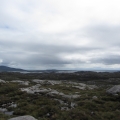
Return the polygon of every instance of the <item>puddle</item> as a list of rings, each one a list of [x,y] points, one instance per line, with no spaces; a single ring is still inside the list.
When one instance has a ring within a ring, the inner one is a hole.
[[[0,112],[2,112],[4,114],[9,115],[13,115],[13,112],[15,111],[9,111],[5,108],[0,108]]]
[[[11,114],[12,116],[14,111],[7,111],[5,112],[4,113],[4,114],[9,115],[11,116]]]

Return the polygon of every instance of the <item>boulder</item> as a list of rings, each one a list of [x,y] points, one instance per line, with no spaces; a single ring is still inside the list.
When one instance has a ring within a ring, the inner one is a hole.
[[[74,99],[81,97],[79,96],[81,95],[75,95],[77,94],[73,95],[64,95],[66,94],[62,95],[63,98]]]
[[[1,79],[0,78],[0,83],[6,83],[6,81],[5,81]]]
[[[62,82],[61,81],[49,80],[44,80],[34,79],[33,82],[38,83],[42,85],[50,85],[61,84]]]
[[[5,108],[0,108],[0,112],[6,112],[8,110]]]
[[[97,96],[93,96],[92,99],[94,99],[94,100],[99,98]]]
[[[106,91],[107,93],[115,95],[114,94],[120,93],[120,85],[116,85]]]
[[[25,115],[27,116],[21,116],[9,119],[7,120],[38,120],[33,117],[29,115]]]

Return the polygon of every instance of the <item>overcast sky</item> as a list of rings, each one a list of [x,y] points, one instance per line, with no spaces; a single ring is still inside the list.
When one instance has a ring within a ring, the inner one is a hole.
[[[28,69],[89,69],[120,69],[120,0],[58,0],[0,0],[0,65],[5,65],[10,67]]]

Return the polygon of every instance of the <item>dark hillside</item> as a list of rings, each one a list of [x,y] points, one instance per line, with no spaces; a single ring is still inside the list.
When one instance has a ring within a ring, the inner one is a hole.
[[[12,68],[5,66],[0,66],[0,71],[26,71],[22,69]]]

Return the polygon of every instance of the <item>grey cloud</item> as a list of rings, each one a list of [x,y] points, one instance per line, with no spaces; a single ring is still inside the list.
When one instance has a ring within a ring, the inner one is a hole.
[[[16,37],[12,40],[0,40],[0,50],[2,51],[1,55],[1,59],[3,59],[3,63],[1,64],[8,64],[9,66],[16,65],[16,67],[19,66],[41,66],[51,67],[49,66],[56,67],[54,66],[59,67],[63,66],[63,67],[68,64],[74,65],[75,64],[87,64],[87,61],[84,61],[80,58],[64,59],[65,55],[78,54],[87,56],[86,55],[89,53],[91,53],[95,51],[96,50],[101,50],[101,48],[93,46],[82,46],[70,45],[66,43],[61,45],[62,44],[57,43],[57,40],[54,44],[52,40],[53,38],[54,40],[54,35],[50,35],[46,37],[46,35],[45,34],[41,34],[43,43],[42,44],[41,39],[34,37],[30,35],[29,37],[25,38],[25,41],[21,41],[17,40],[18,38]],[[61,36],[58,34],[56,34],[56,38],[58,38]],[[50,45],[50,43],[46,43],[46,41],[52,41]],[[21,35],[19,39],[22,39]],[[65,36],[65,35],[66,34],[62,35]]]
[[[96,25],[86,28],[87,30],[86,29],[87,36],[91,38],[92,39],[94,44],[99,45],[101,45],[101,48],[103,44],[103,46],[112,47],[117,46],[119,44],[120,46],[120,33],[119,35],[120,30],[120,26],[116,26],[108,25],[102,24],[104,25],[98,25],[94,26]]]
[[[97,49],[99,48],[85,47],[80,47],[69,45],[56,45],[58,44],[54,45],[49,45],[43,44],[40,44],[36,45],[30,45],[24,48],[27,50],[32,51],[36,51],[49,53],[54,54],[52,53],[56,54],[67,53],[72,53],[70,54],[75,53],[81,53],[85,52],[83,53]]]
[[[13,66],[23,66],[23,67],[27,66],[31,66],[31,68],[35,66],[44,66],[47,68],[54,67],[63,67],[68,64],[72,65],[76,64],[83,65],[81,64],[87,65],[97,63],[101,63],[105,65],[109,65],[120,64],[119,59],[120,57],[116,55],[112,55],[111,52],[111,48],[103,46],[100,45],[105,44],[107,44],[107,46],[112,46],[114,48],[118,47],[114,44],[119,43],[119,33],[118,35],[119,28],[113,27],[113,28],[104,26],[104,27],[97,26],[95,27],[91,27],[91,29],[87,29],[86,36],[88,35],[89,37],[93,39],[93,40],[90,44],[83,46],[78,46],[66,44],[62,45],[56,42],[55,43],[51,40],[55,38],[54,37],[53,35],[48,35],[47,38],[45,34],[41,34],[41,36],[42,40],[36,37],[30,36],[25,38],[25,41],[18,41],[16,36],[13,40],[0,40],[0,59],[1,59],[4,61],[0,64],[6,65]],[[81,58],[77,58],[67,59],[64,58],[65,55],[70,55],[73,54],[78,54],[86,56],[88,55],[88,59],[89,63],[87,63],[87,60],[81,60]],[[89,57],[89,53],[90,54],[95,52],[98,51],[98,56],[100,52],[105,52],[104,56],[100,56],[100,57],[94,55]],[[56,34],[56,38],[57,38],[63,35]],[[46,43],[46,41],[52,41],[50,45],[50,43]],[[105,50],[109,51],[109,56],[108,54]],[[18,39],[20,39],[24,38],[20,36],[20,38]],[[116,38],[116,40],[113,40],[113,38]],[[113,34],[112,38],[111,35],[111,34]],[[116,50],[113,52],[117,52]],[[64,33],[63,37],[65,35]],[[103,42],[102,43],[102,44],[99,43]],[[116,32],[113,31],[115,30]],[[78,31],[77,34],[79,33]],[[42,42],[43,40],[43,44]],[[95,41],[95,45],[94,43]]]
[[[120,55],[106,55],[106,58],[105,56],[102,58],[96,58],[92,60],[92,62],[97,63],[101,63],[107,65],[109,65],[120,64]]]
[[[96,56],[92,56],[92,58],[90,58],[91,63],[95,64],[98,63],[98,64],[100,63],[106,65],[111,65],[120,64],[120,57],[119,53],[120,49],[120,33],[119,35],[120,30],[120,26],[116,26],[108,25],[102,24],[104,25],[97,25],[89,26],[89,27],[85,29],[86,33],[85,35],[89,38],[91,39],[91,41],[90,46],[94,48],[96,46],[96,48],[99,48],[97,52],[98,52],[98,56],[96,53]],[[91,51],[94,53],[97,49],[96,50],[94,49],[94,51]]]
[[[75,62],[72,60],[67,60],[60,57],[55,54],[56,55],[52,55],[48,54],[48,56],[45,52],[45,54],[29,54],[29,55],[27,54],[23,56],[22,54],[23,53],[19,54],[18,58],[17,55],[13,54],[15,55],[12,55],[12,58],[10,55],[6,56],[3,56],[3,61],[2,65],[14,66],[16,67],[20,66],[24,66],[25,69],[25,67],[28,68],[25,66],[28,66],[32,68],[40,67],[38,68],[40,68],[44,66],[44,67],[48,68],[53,67],[55,68],[60,67],[58,68],[63,67],[67,64],[72,64]]]
[[[43,64],[48,64],[46,65],[51,64],[69,64],[70,62],[63,59],[55,55],[51,55],[47,54],[49,55],[44,54],[40,55],[42,54],[34,54],[27,56],[24,60],[23,58],[23,62],[22,60],[23,64],[31,64],[31,63],[36,65]]]
[[[13,46],[15,45],[15,48],[10,48],[9,43],[6,51],[5,49],[3,52],[0,52],[1,58],[2,58],[4,62],[2,63],[6,64],[5,63],[9,64],[14,63],[19,64],[30,65],[28,64],[39,65],[46,65],[44,64],[51,65],[51,64],[58,65],[56,64],[62,65],[67,64],[82,63],[82,61],[78,60],[71,60],[73,59],[67,60],[63,58],[65,57],[60,55],[60,54],[65,53],[69,54],[73,53],[77,53],[81,52],[81,53],[86,51],[86,48],[78,48],[70,46],[66,46],[44,45],[28,45],[24,48],[21,44],[21,51],[18,45],[18,50],[17,47],[14,43]],[[90,47],[88,50],[90,51]]]
[[[114,26],[110,25],[102,24],[95,25],[94,23],[86,28],[82,29],[84,25],[80,25],[78,24],[83,24],[81,20],[87,18],[87,16],[73,16],[79,20],[71,19],[71,12],[69,19],[69,15],[61,13],[61,9],[57,9],[56,6],[48,2],[40,0],[34,1],[35,0],[25,1],[24,0],[18,1],[13,0],[11,1],[7,0],[5,1],[1,1],[0,8],[0,60],[4,61],[0,64],[11,66],[26,67],[31,66],[31,68],[35,66],[41,66],[46,68],[51,67],[56,67],[60,68],[61,67],[65,68],[65,65],[69,65],[74,66],[75,64],[79,64],[85,66],[87,66],[96,63],[101,63],[105,65],[109,65],[120,64],[118,52],[120,47],[120,26]],[[66,60],[66,56],[70,56],[70,58]],[[64,11],[66,13],[70,13],[65,11]],[[66,10],[66,5],[65,8]],[[100,53],[105,53],[103,54]]]

